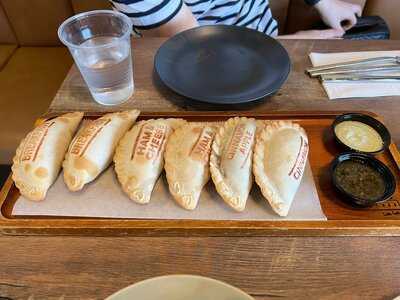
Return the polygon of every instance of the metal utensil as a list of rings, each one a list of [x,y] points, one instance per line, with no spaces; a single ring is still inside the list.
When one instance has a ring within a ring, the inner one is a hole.
[[[365,65],[375,64],[380,63],[380,64],[385,63],[400,64],[400,57],[398,56],[388,56],[384,57],[380,57],[358,60],[356,60],[348,62],[331,64],[324,65],[307,69],[306,72],[309,74],[313,74],[313,73],[322,71],[335,69],[340,68],[357,67]]]
[[[360,73],[383,72],[393,72],[400,71],[400,65],[396,65],[376,66],[367,68],[349,69],[336,69],[317,71],[313,73],[309,73],[311,77],[317,77],[323,75],[347,74],[352,74],[352,73],[356,74]]]
[[[320,77],[321,81],[326,82],[344,82],[365,81],[369,81],[390,82],[400,82],[400,75],[374,75],[352,74],[335,74],[333,75],[323,75]]]

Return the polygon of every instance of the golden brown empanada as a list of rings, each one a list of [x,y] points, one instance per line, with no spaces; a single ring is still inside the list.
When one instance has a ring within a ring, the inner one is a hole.
[[[256,140],[253,162],[253,170],[257,184],[260,186],[262,193],[274,210],[281,216],[287,216],[290,207],[303,175],[306,164],[309,147],[306,133],[300,126],[289,121],[275,121],[261,131]]]
[[[49,188],[53,184],[57,177],[61,168],[62,163],[69,144],[83,116],[82,112],[74,112],[65,114],[56,118],[51,119],[33,129],[22,141],[16,151],[12,168],[13,173],[12,177],[21,194],[29,199],[38,201],[44,199]]]
[[[155,119],[144,121],[138,123],[129,131],[125,135],[121,140],[118,146],[114,157],[115,169],[118,179],[123,189],[133,201],[142,204],[149,203],[152,191],[157,180],[163,170],[165,145],[170,135],[174,129],[184,124],[185,121],[178,119]]]
[[[220,127],[217,133],[212,146],[212,150],[210,158],[210,169],[212,179],[216,187],[217,191],[224,200],[228,204],[237,211],[243,211],[252,185],[253,180],[251,168],[252,166],[252,159],[253,147],[257,128],[255,119],[242,118],[236,117],[226,121],[224,125]]]
[[[64,172],[64,180],[66,184],[71,191],[77,191],[82,189],[84,185],[92,181],[104,170],[108,167],[112,160],[116,146],[121,138],[125,133],[134,123],[140,112],[137,110],[126,111],[106,114],[95,120],[87,121],[78,132],[74,138],[68,150],[63,164]]]
[[[189,123],[177,129],[170,137],[166,146],[165,157],[165,167],[166,175],[170,191],[177,203],[181,205],[184,209],[192,210],[196,208],[202,190],[204,186],[208,181],[210,176],[209,169],[209,158],[213,139],[216,131],[216,127],[205,124],[197,123]]]

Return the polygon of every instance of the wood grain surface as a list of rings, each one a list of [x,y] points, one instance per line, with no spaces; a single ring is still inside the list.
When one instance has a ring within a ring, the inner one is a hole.
[[[166,40],[162,38],[145,38],[132,41],[133,48],[135,91],[134,96],[122,105],[109,107],[97,104],[92,98],[76,67],[72,68],[50,107],[49,112],[73,110],[94,111],[106,111],[130,108],[137,108],[143,111],[147,111],[217,110],[289,111],[304,110],[368,110],[383,116],[397,145],[400,143],[400,118],[398,118],[400,97],[388,97],[346,100],[329,100],[318,79],[310,79],[303,71],[312,65],[308,57],[310,52],[334,52],[394,50],[400,49],[400,40],[377,41],[309,40],[280,40],[287,50],[291,59],[292,67],[288,80],[278,92],[273,96],[251,105],[228,106],[213,106],[194,102],[184,98],[172,92],[164,86],[153,72],[153,57],[158,48]]]
[[[129,284],[151,277],[168,274],[187,273],[208,276],[233,284],[254,296],[256,300],[277,299],[374,299],[390,300],[400,294],[400,265],[398,257],[400,239],[395,237],[196,237],[189,235],[182,237],[63,237],[0,236],[0,299],[101,299]],[[366,100],[338,101],[329,101],[318,82],[311,80],[303,74],[305,68],[310,65],[307,55],[311,51],[329,52],[367,50],[388,50],[400,48],[400,41],[368,42],[328,41],[282,41],[292,57],[293,70],[285,86],[274,96],[259,104],[242,109],[265,111],[294,110],[371,110],[383,116],[398,145],[400,139],[399,97]],[[135,107],[149,111],[163,111],[200,109],[196,105],[169,92],[152,79],[153,54],[164,39],[144,39],[134,41],[136,94],[124,107]],[[103,108],[92,101],[76,70],[72,70],[49,111],[80,110],[98,111]]]
[[[399,248],[394,246],[399,240],[394,238],[235,238],[197,238],[193,237],[149,238],[129,237],[117,238],[39,237],[0,237],[1,250],[0,255],[0,299],[101,299],[130,284],[151,277],[170,274],[193,274],[207,276],[227,282],[242,289],[259,300],[274,299],[341,299],[375,299],[389,300],[400,294],[400,262],[397,258]]]

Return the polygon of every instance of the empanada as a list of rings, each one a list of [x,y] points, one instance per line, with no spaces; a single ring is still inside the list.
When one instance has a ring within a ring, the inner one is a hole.
[[[104,170],[108,167],[112,160],[116,146],[121,138],[125,133],[134,123],[140,112],[136,110],[127,111],[107,114],[97,119],[87,121],[78,132],[70,145],[63,164],[64,172],[64,180],[66,184],[71,191],[77,191],[82,189],[84,185],[92,181]]]
[[[307,136],[303,128],[289,121],[276,121],[264,128],[257,137],[253,161],[253,170],[257,184],[260,186],[262,193],[274,210],[281,216],[287,216],[290,207],[303,175],[307,160],[309,146]]]
[[[189,123],[177,129],[170,137],[166,146],[165,157],[165,167],[166,175],[170,191],[177,203],[181,205],[184,209],[192,210],[196,208],[202,190],[204,186],[208,181],[210,176],[209,169],[209,158],[213,139],[216,131],[216,127],[205,124],[197,123]]]
[[[142,204],[149,203],[152,191],[157,180],[163,170],[165,145],[170,135],[174,129],[184,124],[185,121],[178,119],[155,119],[144,121],[138,123],[129,131],[125,135],[121,140],[118,146],[114,157],[115,169],[118,179],[123,189],[133,201]]]
[[[73,136],[83,116],[81,112],[65,114],[56,118],[51,119],[36,127],[23,139],[16,152],[13,162],[12,170],[13,174],[12,177],[21,194],[29,199],[38,201],[44,199],[49,188],[57,178],[66,152]]]
[[[243,211],[252,185],[253,179],[251,170],[253,147],[257,128],[255,119],[242,118],[236,117],[226,121],[224,125],[220,127],[217,133],[212,146],[212,150],[210,158],[210,166],[211,176],[218,192],[223,199],[227,203],[234,209],[238,211]]]

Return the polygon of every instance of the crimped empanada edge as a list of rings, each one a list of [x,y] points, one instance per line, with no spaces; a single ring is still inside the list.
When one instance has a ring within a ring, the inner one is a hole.
[[[226,141],[224,140],[226,131],[227,131],[228,127],[235,127],[239,123],[243,121],[256,121],[252,118],[242,117],[235,117],[227,120],[224,125],[219,127],[213,143],[210,158],[210,169],[211,177],[214,183],[216,189],[218,193],[227,204],[235,210],[239,212],[244,211],[247,199],[239,206],[235,205],[233,199],[235,198],[232,196],[233,192],[230,186],[225,183],[224,178],[220,170],[221,157],[223,148],[221,148],[225,146]]]
[[[164,167],[168,184],[169,190],[171,194],[179,205],[186,209],[191,210],[196,209],[199,199],[194,197],[191,193],[190,200],[184,198],[190,195],[186,195],[180,194],[175,192],[173,185],[177,182],[172,176],[172,170],[175,168],[173,162],[169,159],[174,156],[174,151],[173,147],[176,146],[170,141],[174,141],[176,136],[178,138],[187,128],[200,127],[204,128],[207,127],[213,128],[214,130],[216,129],[215,125],[208,122],[188,122],[188,123],[180,127],[171,134],[167,143],[165,153],[165,163]]]
[[[13,158],[13,163],[11,167],[12,173],[12,179],[22,195],[33,201],[40,201],[44,199],[50,186],[54,183],[54,181],[50,183],[49,187],[35,185],[30,182],[26,182],[21,173],[21,168],[23,168],[23,163],[22,165],[18,158],[20,157],[22,149],[24,149],[26,143],[29,136],[37,127],[35,127],[23,138],[16,150],[16,153]],[[68,128],[71,136],[69,141],[70,143],[83,117],[83,112],[71,112],[59,116],[54,119],[62,118],[67,119],[78,118],[75,128]],[[62,166],[62,161],[61,163],[58,171],[60,171]]]
[[[253,173],[255,177],[255,181],[260,188],[263,195],[269,203],[274,211],[279,215],[284,217],[287,216],[290,207],[284,207],[288,205],[281,198],[277,189],[271,182],[265,171],[264,166],[265,143],[269,140],[272,134],[277,130],[284,128],[292,128],[298,130],[304,137],[308,137],[307,136],[303,128],[299,125],[290,121],[282,120],[273,121],[261,130],[259,134],[256,139],[253,157]]]
[[[168,145],[168,141],[171,136],[175,131],[177,129],[181,127],[187,122],[182,119],[170,118],[167,119],[163,118],[153,119],[143,120],[138,122],[129,130],[125,134],[121,139],[117,146],[113,159],[114,163],[114,169],[118,180],[124,192],[128,195],[130,199],[140,204],[144,204],[149,203],[150,199],[141,200],[129,189],[128,182],[128,173],[123,162],[128,157],[132,154],[129,152],[133,149],[127,146],[129,139],[132,139],[131,135],[135,132],[139,131],[141,127],[147,123],[151,122],[162,121],[167,121],[171,128],[171,132],[167,139],[166,146]],[[165,155],[166,147],[164,153],[164,164],[165,162]],[[137,133],[136,136],[137,139]]]
[[[13,163],[11,167],[12,173],[12,178],[21,195],[22,195],[33,201],[40,201],[44,199],[46,195],[48,188],[35,186],[34,184],[26,182],[21,173],[21,169],[23,166],[18,159],[20,157],[22,149],[24,148],[26,141],[28,137],[34,129],[26,135],[20,143],[16,150],[16,154],[13,158]],[[40,190],[39,193],[34,192],[34,190]]]

